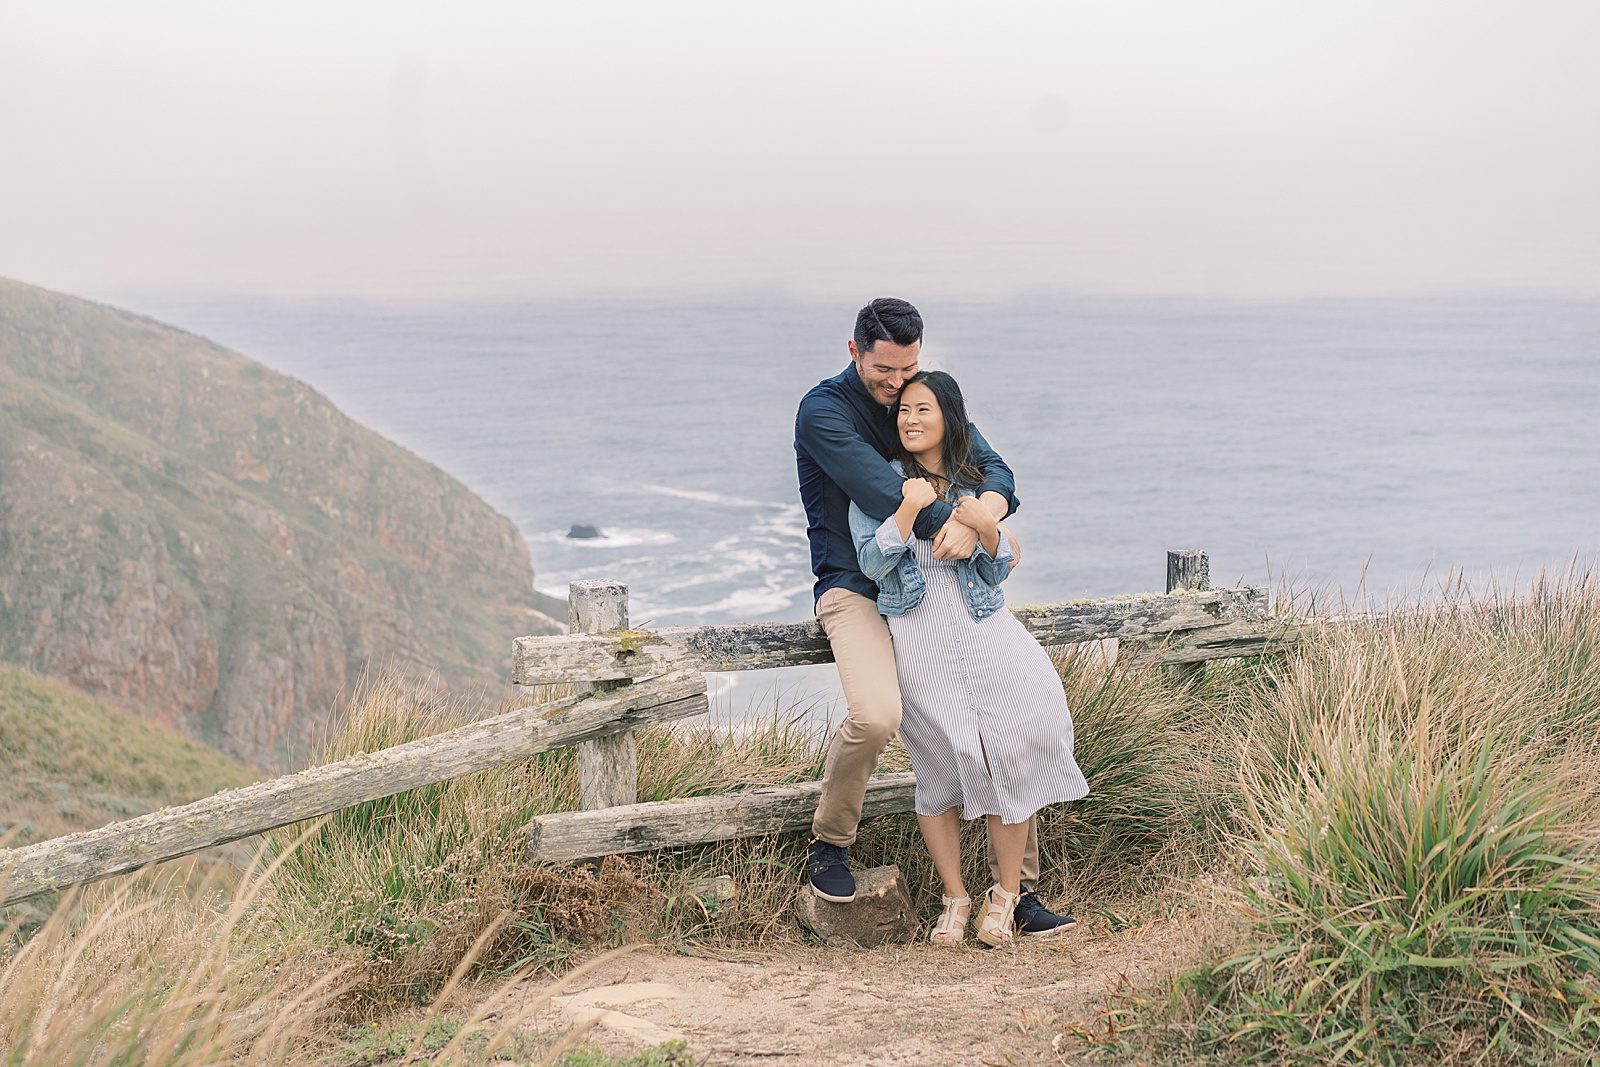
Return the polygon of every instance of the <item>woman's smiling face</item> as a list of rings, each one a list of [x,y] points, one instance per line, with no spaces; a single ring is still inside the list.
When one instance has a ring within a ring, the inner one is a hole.
[[[944,422],[942,413],[932,390],[920,381],[905,386],[900,395],[897,412],[897,424],[901,443],[905,450],[925,462],[939,458],[944,440]]]

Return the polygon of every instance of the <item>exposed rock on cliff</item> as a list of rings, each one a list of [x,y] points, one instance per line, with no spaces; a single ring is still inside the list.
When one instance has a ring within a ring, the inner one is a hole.
[[[0,279],[0,658],[55,675],[265,769],[304,760],[337,697],[369,662],[433,672],[449,687],[505,684],[513,636],[565,629],[536,610],[528,548],[512,524],[448,475],[349,419],[311,388],[197,337],[128,313]]]

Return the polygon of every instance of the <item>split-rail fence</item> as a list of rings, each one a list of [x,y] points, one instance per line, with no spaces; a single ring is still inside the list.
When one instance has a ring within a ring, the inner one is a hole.
[[[569,698],[500,714],[441,734],[232,790],[107,826],[0,852],[0,905],[121,873],[557,748],[576,746],[581,810],[538,816],[526,829],[528,854],[534,861],[557,863],[809,828],[820,792],[820,781],[652,803],[637,803],[637,727],[706,713],[706,673],[831,663],[831,651],[816,621],[630,630],[627,587],[618,581],[579,581],[570,586],[568,635],[524,637],[514,641],[513,681],[522,686],[572,685]],[[1013,608],[1013,612],[1046,647],[1119,639],[1121,653],[1168,666],[1180,680],[1193,678],[1211,659],[1262,654],[1293,640],[1293,629],[1270,618],[1265,591],[1251,587],[1211,589],[1205,552],[1168,552],[1167,592]],[[869,783],[863,816],[911,811],[915,777],[907,773],[875,775]]]

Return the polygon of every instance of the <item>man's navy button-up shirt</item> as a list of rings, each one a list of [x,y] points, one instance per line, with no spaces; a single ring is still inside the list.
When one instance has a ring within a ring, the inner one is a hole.
[[[871,397],[852,362],[840,374],[819,383],[801,399],[796,418],[795,437],[800,494],[806,514],[816,598],[840,585],[876,601],[877,586],[861,573],[849,527],[849,506],[853,500],[866,515],[881,521],[896,511],[901,503],[903,478],[887,463],[899,443],[895,415]],[[1005,496],[1012,511],[1017,507],[1013,473],[970,423],[974,464],[985,474],[977,493],[997,492]],[[912,532],[922,539],[932,539],[950,518],[952,507],[941,499],[920,511]]]

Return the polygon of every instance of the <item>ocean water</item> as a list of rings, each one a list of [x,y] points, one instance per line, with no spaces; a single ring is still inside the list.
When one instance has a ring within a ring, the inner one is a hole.
[[[1458,571],[1474,584],[1515,582],[1596,554],[1600,536],[1600,302],[1517,299],[1239,301],[1042,297],[1009,301],[921,303],[927,326],[923,365],[951,371],[963,385],[974,420],[1015,470],[1022,507],[1013,521],[1025,554],[1007,589],[1016,604],[1162,589],[1167,548],[1208,550],[1215,585],[1244,582],[1368,600],[1425,592]],[[515,521],[529,541],[539,587],[560,594],[570,578],[626,580],[636,626],[809,618],[811,576],[791,446],[795,403],[812,384],[843,369],[855,306],[784,298],[416,303],[145,293],[111,296],[111,301],[203,335],[313,385],[352,416],[458,477]],[[585,542],[566,536],[573,523],[597,525],[606,536]]]

